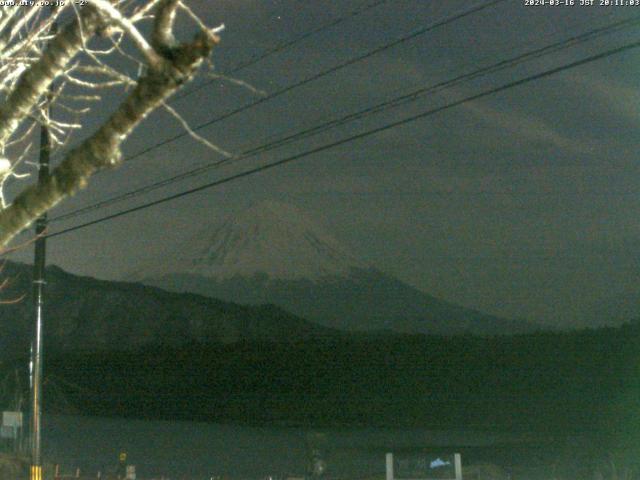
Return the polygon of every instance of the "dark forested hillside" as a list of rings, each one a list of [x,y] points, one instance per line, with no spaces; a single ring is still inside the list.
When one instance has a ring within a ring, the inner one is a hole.
[[[78,387],[66,389],[67,400],[85,413],[152,418],[175,418],[252,423],[423,425],[447,427],[476,427],[547,430],[607,430],[633,427],[640,409],[640,329],[637,325],[569,333],[545,333],[496,338],[415,336],[363,337],[303,341],[287,344],[241,342],[227,345],[193,345],[177,348],[156,348],[135,352],[66,355],[48,359],[46,373]]]
[[[179,294],[133,283],[105,281],[70,274],[57,267],[49,267],[47,273],[44,338],[46,352],[130,350],[152,345],[177,346],[197,342],[228,343],[242,340],[287,341],[304,338],[338,334],[334,330],[314,324],[271,305],[244,306],[192,294]],[[0,309],[0,360],[20,355],[28,354],[32,320],[31,281],[31,265],[6,262],[2,274],[11,283],[2,292],[2,300],[25,298],[20,302],[2,305]]]

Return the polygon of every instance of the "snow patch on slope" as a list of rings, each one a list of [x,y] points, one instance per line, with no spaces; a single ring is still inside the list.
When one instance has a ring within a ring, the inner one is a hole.
[[[226,221],[213,235],[205,231],[180,248],[176,254],[143,273],[146,278],[178,273],[200,275],[220,281],[238,277],[252,277],[256,275],[266,275],[272,279],[301,279],[316,280],[324,277],[348,275],[352,268],[367,268],[366,264],[356,257],[300,210],[290,205],[270,200],[257,204]]]

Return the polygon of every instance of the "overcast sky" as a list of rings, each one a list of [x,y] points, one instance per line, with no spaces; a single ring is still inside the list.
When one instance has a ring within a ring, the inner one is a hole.
[[[286,201],[307,211],[350,248],[375,265],[426,292],[460,304],[503,316],[568,325],[589,325],[637,316],[640,302],[640,200],[640,168],[637,160],[640,48],[460,106],[416,122],[226,185],[50,240],[49,261],[73,272],[111,279],[123,278],[145,259],[162,254],[182,240],[263,198]],[[422,86],[442,81],[530,50],[640,14],[640,7],[529,7],[521,0],[510,0],[416,38],[201,131],[202,136],[234,153],[277,136],[326,121]],[[467,1],[390,0],[233,75],[267,94],[359,55],[407,33],[485,2]],[[374,2],[370,0],[191,0],[192,7],[211,25],[225,23],[226,29],[213,56],[217,72],[222,74],[271,47]],[[510,81],[640,39],[640,27],[633,27],[478,80],[250,160],[246,160],[98,212],[51,226],[54,231],[200,184],[438,106]],[[52,212],[54,216],[221,158],[186,137],[131,161],[116,171],[99,175],[87,190]],[[248,89],[219,80],[174,103],[193,126],[260,97]],[[147,119],[127,145],[129,155],[181,131],[179,124],[160,112]]]

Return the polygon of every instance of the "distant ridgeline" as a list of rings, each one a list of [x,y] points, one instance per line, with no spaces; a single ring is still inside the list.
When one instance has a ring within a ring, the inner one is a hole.
[[[638,431],[640,404],[640,327],[633,325],[567,333],[543,333],[509,337],[362,336],[338,339],[313,339],[287,343],[245,342],[223,345],[192,345],[179,348],[150,348],[137,352],[62,355],[47,358],[46,375],[66,384],[64,401],[84,413],[96,415],[268,424],[335,425],[419,425],[448,428],[471,427],[532,431]],[[50,394],[46,407],[58,410],[65,404]]]

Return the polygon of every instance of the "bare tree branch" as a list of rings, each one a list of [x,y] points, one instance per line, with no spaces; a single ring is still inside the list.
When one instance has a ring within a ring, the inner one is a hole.
[[[89,178],[98,170],[112,167],[122,162],[121,146],[135,128],[153,111],[164,104],[166,99],[194,76],[200,66],[209,56],[218,39],[213,30],[202,27],[192,42],[179,44],[172,33],[179,0],[154,0],[155,20],[150,44],[146,42],[131,20],[118,10],[118,1],[94,0],[94,8],[85,10],[69,25],[51,39],[42,56],[25,70],[4,104],[0,106],[0,149],[17,130],[20,123],[29,116],[39,103],[54,79],[64,77],[76,87],[92,91],[98,88],[99,82],[76,78],[71,74],[77,66],[70,66],[72,58],[86,48],[87,38],[113,21],[126,31],[138,48],[143,50],[145,61],[145,73],[136,81],[99,63],[92,73],[119,78],[106,83],[110,85],[117,83],[135,84],[133,90],[129,93],[111,116],[97,131],[69,153],[45,181],[28,187],[15,197],[9,206],[0,212],[0,246],[4,245],[46,211],[87,185]],[[78,127],[78,123],[43,118],[49,125],[53,133],[63,133]],[[147,15],[151,10],[137,10]],[[66,98],[60,91],[59,98]]]
[[[50,43],[38,61],[25,71],[21,76],[16,86],[0,108],[0,150],[18,127],[21,121],[25,119],[41,98],[46,94],[49,87],[54,80],[63,73],[65,68],[71,60],[83,47],[82,31],[94,33],[102,21],[97,11],[93,9],[85,9],[81,18],[76,20],[60,31]]]

